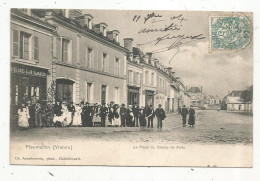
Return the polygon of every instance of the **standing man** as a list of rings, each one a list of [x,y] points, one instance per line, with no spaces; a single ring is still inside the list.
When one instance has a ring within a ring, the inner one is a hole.
[[[157,110],[156,108],[155,114],[157,118],[157,127],[158,129],[162,129],[162,119],[163,121],[166,117],[165,112],[163,109],[162,107],[161,109],[161,104],[159,104]]]
[[[183,123],[183,127],[186,127],[186,118],[188,114],[188,110],[185,105],[184,105],[181,111],[181,114]]]
[[[139,122],[138,124],[139,118],[139,107],[135,101],[133,108],[134,120],[134,126],[139,127]]]
[[[31,104],[31,101],[28,101],[27,104],[29,110],[29,114],[30,118],[28,119],[29,123],[29,127],[35,127],[35,104]]]
[[[86,118],[86,126],[88,127],[92,127],[93,126],[92,119],[92,108],[90,107],[88,101],[86,104],[86,113],[85,111],[86,115],[85,114]]]
[[[153,128],[153,124],[154,110],[151,104],[150,106],[150,108],[147,104],[145,110],[145,115],[148,119],[148,127],[149,129],[151,125],[151,128]]]
[[[106,105],[106,103],[102,103],[102,106],[100,108],[100,114],[99,115],[101,119],[101,126],[104,127],[105,127],[105,123],[106,117],[108,111]]]
[[[120,112],[119,112],[121,120],[121,127],[125,127],[126,126],[127,116],[127,110],[125,106],[125,104],[122,104],[121,108],[120,106]]]

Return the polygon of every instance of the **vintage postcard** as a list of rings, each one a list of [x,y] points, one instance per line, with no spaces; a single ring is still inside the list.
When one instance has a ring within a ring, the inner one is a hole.
[[[229,12],[141,10],[46,9],[10,9],[10,16],[10,131],[10,164],[29,165],[96,165],[119,166],[188,166],[211,167],[253,167],[253,12]]]

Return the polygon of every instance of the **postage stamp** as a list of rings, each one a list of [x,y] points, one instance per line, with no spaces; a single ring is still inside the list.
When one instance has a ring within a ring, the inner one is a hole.
[[[243,16],[211,16],[209,22],[210,26],[209,27],[210,37],[209,35],[210,41],[210,51],[231,51],[244,49],[246,47],[250,44],[252,38],[251,21],[251,16],[245,15],[241,15]]]

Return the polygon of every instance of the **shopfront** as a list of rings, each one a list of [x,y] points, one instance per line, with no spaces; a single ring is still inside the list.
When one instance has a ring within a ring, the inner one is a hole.
[[[11,90],[10,92],[11,96],[11,114],[17,114],[17,111],[20,104],[29,100],[33,101],[40,100],[46,100],[47,94],[46,96],[47,72],[48,70],[37,67],[29,66],[21,64],[15,63],[11,63],[11,82],[10,86]]]
[[[139,105],[139,89],[138,87],[128,86],[128,105],[134,105],[134,103],[138,103],[136,104]]]
[[[154,91],[152,91],[146,90],[145,93],[145,103],[146,105],[150,105],[154,106]]]

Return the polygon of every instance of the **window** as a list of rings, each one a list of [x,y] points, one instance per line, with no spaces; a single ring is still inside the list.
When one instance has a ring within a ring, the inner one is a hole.
[[[24,32],[20,32],[20,58],[22,59],[29,60],[30,58],[30,39],[31,35],[29,34]]]
[[[103,35],[106,36],[107,32],[106,28],[104,27],[103,31]]]
[[[93,49],[92,49],[88,47],[86,51],[87,52],[86,59],[86,66],[89,67],[93,67]]]
[[[136,79],[136,84],[140,85],[140,73],[138,72],[136,72],[136,77],[135,81]]]
[[[92,20],[90,19],[88,19],[88,28],[91,29],[92,29]]]
[[[118,75],[119,75],[120,70],[119,67],[119,58],[116,58],[115,61],[115,74]]]
[[[154,83],[154,73],[151,73],[151,84],[153,87]]]
[[[69,47],[69,40],[65,39],[62,39],[62,61],[64,62],[68,62],[69,58],[68,59]]]
[[[148,77],[148,71],[145,71],[145,83],[148,84],[149,83],[148,80],[149,82]]]
[[[108,59],[107,61],[108,58],[108,55],[105,53],[103,53],[102,62],[102,71],[107,71],[108,61],[107,63]]]
[[[119,87],[115,87],[114,92],[114,97],[115,95],[114,102],[118,104],[119,102]]]
[[[134,71],[130,70],[130,82],[128,83],[133,84],[133,72]]]
[[[117,34],[115,39],[117,43],[118,41],[119,43],[119,35]]]

